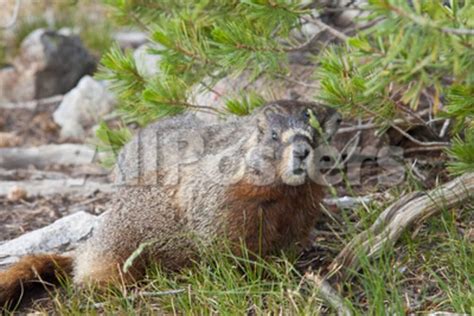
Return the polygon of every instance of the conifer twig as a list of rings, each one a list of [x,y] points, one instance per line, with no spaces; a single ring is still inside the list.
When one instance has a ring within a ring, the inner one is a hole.
[[[444,122],[439,134],[439,137],[442,138],[445,136],[451,121],[450,119],[446,119]]]
[[[309,83],[298,80],[291,77],[291,75],[287,76],[279,74],[276,74],[276,77],[280,78],[286,81],[309,88],[319,89],[320,87],[314,84]]]
[[[206,112],[212,114],[225,114],[224,112],[214,107],[202,105],[197,105],[186,102],[171,101],[167,101],[162,103],[167,104],[173,106],[179,106],[187,108],[194,109]]]
[[[296,46],[290,47],[283,49],[287,52],[291,52],[298,51],[302,50],[306,48],[319,36],[321,32],[318,32],[314,34],[308,39],[302,43]],[[322,31],[324,31],[323,29]]]
[[[452,145],[448,142],[426,142],[420,141],[415,138],[406,132],[401,128],[391,121],[386,119],[381,115],[361,104],[356,105],[362,108],[362,109],[368,113],[385,120],[389,125],[400,133],[414,143],[421,146],[447,146],[445,147]]]
[[[326,30],[334,36],[339,39],[345,41],[347,41],[349,37],[343,33],[318,19],[311,18],[305,17],[301,17],[304,19],[310,23],[311,23],[318,26],[324,31]]]
[[[388,5],[388,8],[393,12],[394,12],[400,16],[410,19],[413,22],[419,25],[432,27],[436,29],[445,33],[453,34],[458,35],[474,35],[474,29],[459,28],[443,27],[439,26],[433,21],[420,16],[417,16],[409,13],[396,6]]]

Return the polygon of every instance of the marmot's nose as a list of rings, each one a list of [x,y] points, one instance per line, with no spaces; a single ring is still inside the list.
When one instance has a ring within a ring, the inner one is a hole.
[[[304,161],[308,156],[310,152],[310,148],[308,144],[304,143],[298,143],[294,145],[293,149],[293,153],[294,157],[300,160],[300,161]]]

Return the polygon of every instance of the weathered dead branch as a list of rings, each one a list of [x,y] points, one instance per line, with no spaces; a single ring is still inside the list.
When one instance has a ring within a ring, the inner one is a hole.
[[[420,223],[430,217],[444,209],[453,207],[462,203],[474,194],[474,173],[468,173],[426,193],[416,192],[406,195],[386,209],[377,219],[371,227],[357,236],[348,244],[344,248],[329,267],[330,275],[335,276],[338,280],[342,280],[346,278],[346,271],[357,268],[359,264],[358,258],[358,254],[363,253],[370,257],[376,257],[385,246],[393,244],[397,241],[401,234],[413,224]]]

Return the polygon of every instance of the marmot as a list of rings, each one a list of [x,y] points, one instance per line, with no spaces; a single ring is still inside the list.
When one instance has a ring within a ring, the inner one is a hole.
[[[0,273],[0,307],[10,300],[14,300],[29,282],[40,277],[44,280],[54,279],[56,269],[73,275],[75,284],[94,283],[102,285],[124,280],[130,282],[141,277],[150,261],[158,262],[164,269],[176,270],[190,263],[192,255],[196,253],[196,241],[208,244],[225,237],[237,255],[243,242],[251,253],[264,256],[306,239],[316,222],[323,193],[323,185],[317,181],[317,155],[315,149],[336,131],[340,122],[340,117],[335,110],[315,103],[283,100],[264,105],[251,115],[212,125],[205,125],[192,115],[183,115],[159,121],[140,132],[124,147],[117,160],[115,171],[117,190],[112,209],[106,213],[88,241],[77,249],[71,257],[60,255],[34,255],[25,257],[7,271]],[[125,274],[122,268],[125,261],[143,243],[149,244]],[[313,128],[310,123],[310,109],[317,119],[320,129]]]

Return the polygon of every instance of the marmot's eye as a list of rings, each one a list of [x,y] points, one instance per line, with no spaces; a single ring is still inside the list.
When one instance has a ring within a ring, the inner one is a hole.
[[[303,111],[303,116],[305,120],[309,120],[310,119],[310,115],[309,111],[311,110],[307,109]]]
[[[272,131],[272,139],[276,141],[277,139],[278,141],[278,135],[276,131]]]

